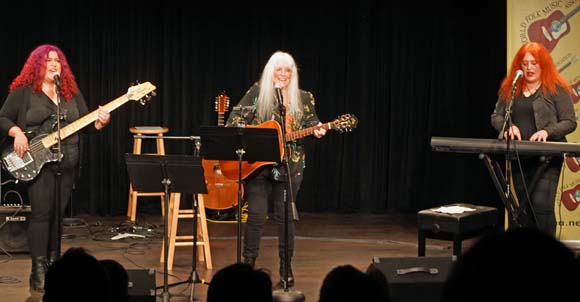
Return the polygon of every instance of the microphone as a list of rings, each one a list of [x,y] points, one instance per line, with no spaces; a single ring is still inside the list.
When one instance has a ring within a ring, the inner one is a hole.
[[[60,87],[61,83],[61,79],[59,74],[55,74],[53,78],[56,86]]]
[[[281,85],[277,84],[275,85],[276,95],[279,103],[282,104],[284,103],[281,89],[282,89]]]
[[[512,86],[515,86],[518,80],[524,75],[522,70],[517,70],[514,78],[512,82]]]

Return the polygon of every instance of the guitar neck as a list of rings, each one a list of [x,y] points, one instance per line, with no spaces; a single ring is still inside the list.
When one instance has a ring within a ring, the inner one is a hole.
[[[564,17],[565,18],[561,18],[563,19],[559,21],[562,23],[567,22],[567,20],[570,18],[580,10],[580,5],[578,6]]]
[[[320,129],[330,130],[332,127],[331,123],[326,123],[324,124],[307,128],[290,132],[286,134],[286,142],[292,141],[297,139],[304,138],[302,137],[313,135],[315,130]]]
[[[63,140],[82,129],[91,123],[98,119],[99,108],[80,118],[74,122],[64,127],[60,131],[60,139]],[[130,100],[125,94],[112,101],[101,107],[105,110],[111,112],[124,104]],[[58,137],[59,131],[55,131],[42,139],[42,144],[47,148],[48,148],[54,145],[58,142]]]

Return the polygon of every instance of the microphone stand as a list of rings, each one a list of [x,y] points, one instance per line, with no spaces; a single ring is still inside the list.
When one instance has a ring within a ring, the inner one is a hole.
[[[63,155],[62,150],[61,141],[62,141],[60,132],[61,128],[60,119],[61,121],[61,94],[60,79],[55,79],[56,94],[57,100],[56,124],[57,128],[57,170],[55,173],[56,180],[55,183],[55,197],[53,213],[54,218],[53,233],[53,239],[56,243],[56,259],[60,258],[61,252],[61,246],[62,226],[61,222],[62,218],[61,211],[61,182],[62,177],[61,164]]]
[[[303,293],[299,291],[289,289],[288,282],[289,264],[288,241],[289,204],[294,202],[293,199],[294,197],[292,188],[292,184],[289,166],[288,156],[290,149],[285,140],[286,136],[286,109],[280,87],[276,87],[276,93],[279,104],[278,105],[282,122],[281,129],[284,146],[284,155],[282,158],[282,163],[286,171],[286,186],[283,199],[284,205],[284,243],[285,241],[284,250],[284,257],[283,261],[284,269],[284,274],[282,282],[283,289],[273,291],[273,300],[278,302],[305,301],[305,297]]]
[[[510,150],[511,140],[510,131],[512,127],[512,119],[511,117],[513,104],[517,87],[515,82],[512,87],[512,91],[510,99],[506,107],[504,119],[504,123],[500,132],[497,139],[501,139],[505,132],[507,131],[506,139],[505,165],[505,172],[506,186],[504,194],[507,201],[512,200],[511,191],[511,148]],[[509,211],[514,214],[512,219],[515,225],[521,226],[519,222],[519,218],[517,216],[520,214],[516,211]],[[510,206],[515,206],[513,205],[507,205]]]

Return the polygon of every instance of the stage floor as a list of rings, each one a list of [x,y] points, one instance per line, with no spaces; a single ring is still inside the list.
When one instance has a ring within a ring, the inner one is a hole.
[[[301,220],[296,223],[297,231],[295,255],[292,264],[296,282],[292,289],[302,292],[308,301],[318,301],[318,293],[324,276],[336,265],[351,264],[364,271],[371,263],[372,257],[417,257],[417,231],[415,215],[327,214],[315,214],[301,213]],[[99,259],[113,259],[118,261],[128,269],[132,270],[153,268],[156,272],[156,286],[161,288],[156,291],[159,296],[163,291],[163,265],[160,261],[160,253],[162,249],[163,217],[140,215],[135,226],[140,227],[134,232],[147,235],[144,239],[129,238],[118,240],[110,240],[119,231],[132,230],[134,226],[126,221],[126,217],[79,217],[87,224],[65,227],[63,232],[62,251],[70,247],[83,247]],[[41,296],[29,294],[28,280],[31,263],[28,254],[17,254],[7,255],[0,251],[0,290],[2,294],[2,301],[41,301]],[[213,262],[213,270],[207,270],[204,261],[196,261],[196,271],[199,278],[211,282],[212,275],[221,268],[237,261],[237,223],[233,222],[216,222],[208,221],[211,253]],[[272,222],[268,220],[261,246],[260,255],[255,266],[271,271],[274,285],[279,280],[278,271],[278,256],[276,230]],[[193,267],[193,247],[176,247],[174,266],[168,273],[168,284],[180,282],[188,279]],[[451,242],[432,239],[427,239],[427,256],[451,256],[452,252]],[[189,301],[192,290],[192,283],[169,287],[170,301]],[[193,284],[193,296],[195,301],[205,302],[208,284]],[[192,224],[182,219],[179,226],[180,233],[191,234]],[[470,244],[469,240],[464,242],[464,248]]]

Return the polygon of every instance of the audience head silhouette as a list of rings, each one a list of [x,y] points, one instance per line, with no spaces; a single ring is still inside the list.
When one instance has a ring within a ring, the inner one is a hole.
[[[128,287],[129,281],[128,273],[124,267],[118,262],[114,260],[110,259],[104,259],[99,261],[107,273],[109,279],[110,285],[110,292],[113,302],[125,302],[129,301]]]
[[[207,302],[228,302],[232,301],[243,302],[269,302],[273,301],[272,290],[272,282],[269,274],[259,269],[254,269],[251,265],[244,263],[236,263],[223,268],[216,273],[211,280],[207,293]]]
[[[95,257],[89,254],[82,248],[69,248],[54,264],[50,266],[46,274],[45,287],[45,292],[43,298],[43,302],[65,302],[74,301],[97,302],[110,301],[110,296],[109,283],[107,273],[103,267]]]
[[[451,302],[460,301],[494,301],[498,299],[518,301],[529,300],[535,300],[540,296],[549,296],[551,301],[557,301],[570,294],[570,290],[577,287],[577,278],[579,271],[578,264],[572,251],[553,236],[534,228],[517,228],[502,232],[497,232],[481,237],[454,265],[443,288],[443,301]]]
[[[384,302],[389,300],[388,293],[388,285],[385,275],[379,270],[371,269],[366,273],[358,269],[351,265],[342,265],[334,268],[326,275],[321,286],[319,296],[319,302],[345,302],[349,301]]]

